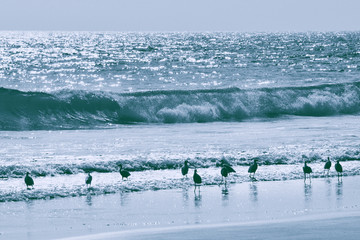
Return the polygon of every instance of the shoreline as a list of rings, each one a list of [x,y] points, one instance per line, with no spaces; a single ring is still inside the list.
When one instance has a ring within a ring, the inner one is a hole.
[[[175,189],[191,188],[193,184],[192,176],[193,170],[190,170],[188,178],[184,178],[178,169],[166,169],[162,170],[152,170],[132,172],[129,180],[123,181],[119,173],[115,172],[105,173],[93,172],[93,185],[88,189],[84,183],[87,173],[80,173],[65,175],[34,177],[35,187],[30,191],[26,190],[23,178],[11,178],[4,180],[0,179],[0,202],[11,202],[47,199],[55,199],[67,197],[86,196],[90,193],[92,196],[112,194],[119,194],[123,192],[153,191]],[[260,169],[256,174],[256,179],[260,182],[268,182],[294,180],[299,180],[303,179],[302,164],[275,165],[260,165]],[[210,186],[216,186],[222,183],[222,178],[219,172],[219,167],[202,168],[199,172],[203,181],[203,185]],[[248,166],[232,166],[237,171],[228,177],[227,182],[231,185],[252,182],[248,174]],[[329,176],[324,176],[323,165],[323,161],[311,164],[313,170],[312,179],[337,179],[336,172],[331,171]],[[358,176],[358,170],[360,166],[359,161],[347,161],[341,163],[346,171],[342,174],[347,177],[354,176]]]
[[[190,238],[190,234],[197,234],[198,239],[208,239],[209,235],[201,238],[204,229],[208,229],[214,237],[221,238],[219,234],[226,230],[232,234],[245,234],[248,228],[258,230],[264,228],[263,234],[270,233],[273,225],[285,229],[291,229],[299,223],[304,229],[311,228],[310,222],[315,222],[319,218],[324,223],[321,229],[333,230],[329,227],[334,222],[338,222],[341,228],[345,222],[349,232],[356,231],[357,227],[352,229],[348,219],[352,217],[357,224],[360,218],[360,206],[358,202],[360,195],[360,176],[349,176],[343,178],[343,182],[338,182],[337,178],[323,178],[313,179],[311,184],[302,180],[294,180],[266,182],[249,182],[229,184],[228,188],[221,186],[202,186],[200,193],[192,188],[137,192],[126,192],[106,195],[79,197],[45,200],[36,200],[24,202],[10,202],[0,203],[0,218],[7,221],[0,221],[0,239],[107,239],[112,239],[121,236],[130,235],[136,239],[141,239],[151,235],[157,238],[160,233],[172,239],[176,239],[175,233],[182,233]],[[273,233],[274,238],[279,235]]]
[[[332,214],[308,216],[295,219],[290,219],[274,220],[269,222],[265,221],[241,223],[232,223],[186,226],[178,227],[156,228],[120,231],[73,237],[57,239],[55,240],[91,240],[128,238],[135,239],[218,239],[222,237],[233,239],[243,238],[248,239],[297,239],[301,237],[294,238],[294,233],[288,229],[297,228],[296,232],[304,232],[309,229],[317,227],[316,236],[313,231],[309,239],[317,238],[315,239],[327,239],[337,237],[344,237],[347,239],[356,239],[360,232],[357,228],[360,222],[360,211],[352,213],[340,214]],[[347,224],[347,231],[337,231],[340,229],[332,229],[328,226],[333,226],[338,224]],[[308,239],[303,236],[300,239]],[[222,232],[221,237],[218,232]],[[225,231],[226,236],[223,235]]]

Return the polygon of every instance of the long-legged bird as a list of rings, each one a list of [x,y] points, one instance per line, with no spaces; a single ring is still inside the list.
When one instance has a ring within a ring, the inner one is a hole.
[[[126,179],[131,175],[130,172],[126,171],[128,170],[123,170],[122,168],[122,164],[119,165],[120,169],[119,171],[121,176],[122,176],[122,180],[124,180],[125,177]]]
[[[342,181],[342,174],[343,170],[342,166],[339,162],[339,161],[338,159],[335,165],[335,168],[337,172],[338,178],[338,180],[340,180],[340,176]]]
[[[251,164],[248,170],[249,176],[251,178],[255,178],[255,174],[257,170],[258,167],[257,160],[256,158],[253,163],[254,164]]]
[[[34,182],[33,178],[29,176],[29,172],[27,172],[25,177],[24,180],[28,190],[29,188],[30,190],[30,187],[34,188]]]
[[[226,183],[226,178],[227,178],[229,173],[236,172],[231,166],[226,164],[222,164],[221,172],[222,178],[222,180],[223,182],[225,177],[225,185]]]
[[[306,181],[306,176],[308,175],[311,183],[311,175],[312,171],[311,167],[308,166],[306,161],[305,160],[303,169],[304,175],[304,181]]]
[[[187,177],[187,176],[189,169],[188,162],[186,159],[184,162],[184,165],[181,169],[182,175]]]
[[[89,172],[88,175],[85,180],[85,182],[88,187],[91,186],[92,178],[91,174]]]
[[[329,172],[332,164],[328,156],[328,159],[324,166],[324,174],[326,171],[328,176],[329,174]]]
[[[194,171],[193,177],[195,188],[194,187],[194,192],[195,192],[197,185],[199,188],[199,192],[200,190],[200,186],[202,182],[201,176],[198,174],[196,168]]]

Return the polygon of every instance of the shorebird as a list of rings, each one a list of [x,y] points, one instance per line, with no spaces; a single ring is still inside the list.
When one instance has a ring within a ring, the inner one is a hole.
[[[27,172],[24,180],[28,190],[29,188],[30,190],[30,187],[34,188],[34,182],[33,178],[29,176],[29,172]]]
[[[92,178],[91,174],[89,172],[88,175],[85,180],[85,182],[88,187],[91,186]]]
[[[255,173],[258,167],[257,160],[256,158],[253,163],[254,164],[251,164],[248,170],[249,176],[251,178],[255,179]],[[253,174],[252,176],[250,175]]]
[[[202,182],[202,180],[199,174],[198,175],[196,168],[194,171],[193,178],[195,186],[194,191],[195,192],[197,186],[199,186],[199,192],[200,190],[200,185]]]
[[[327,175],[329,175],[329,172],[332,164],[329,158],[328,156],[328,159],[324,166],[324,175],[327,170]]]
[[[226,183],[226,178],[227,178],[229,173],[236,172],[231,166],[226,164],[222,164],[221,172],[222,178],[222,180],[223,182],[225,177],[225,185]]]
[[[310,175],[309,176],[310,181],[311,183],[311,175],[312,171],[311,167],[307,166],[307,160],[306,162],[305,160],[303,169],[304,175],[304,181],[306,181],[306,174]]]
[[[340,176],[342,181],[342,174],[343,170],[342,166],[339,162],[339,161],[338,159],[335,165],[335,168],[337,172],[338,177],[338,181],[340,178]]]
[[[119,171],[121,176],[122,176],[122,180],[124,180],[125,177],[126,179],[131,175],[130,172],[129,172],[126,170],[122,170],[122,164],[119,165],[120,169]]]
[[[181,169],[182,175],[187,177],[188,171],[189,169],[188,162],[186,159],[184,162],[184,165]]]

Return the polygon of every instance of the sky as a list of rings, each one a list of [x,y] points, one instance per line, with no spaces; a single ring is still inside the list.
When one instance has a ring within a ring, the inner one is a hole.
[[[360,0],[354,0],[0,0],[0,30],[91,31],[223,31],[250,32],[292,32],[315,31],[360,31]]]

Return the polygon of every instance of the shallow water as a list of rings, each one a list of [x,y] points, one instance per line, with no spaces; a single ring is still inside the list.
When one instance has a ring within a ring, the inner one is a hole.
[[[191,169],[189,179],[184,180],[179,170],[186,159],[198,169],[204,184],[215,185],[221,182],[219,162],[226,159],[237,171],[228,178],[229,183],[249,181],[247,167],[256,159],[260,165],[255,177],[260,181],[268,181],[301,178],[303,161],[308,161],[314,172],[314,177],[322,177],[324,161],[329,157],[333,161],[340,160],[344,168],[344,175],[358,175],[360,154],[359,132],[360,94],[359,72],[360,50],[359,32],[329,33],[255,34],[221,33],[102,33],[80,32],[0,32],[0,81],[0,201],[13,201],[85,195],[89,192],[84,186],[86,173],[93,172],[93,194],[178,188],[191,184]],[[35,190],[25,190],[23,178],[28,171],[35,181]],[[118,171],[120,163],[132,174],[128,181],[121,181]]]
[[[237,172],[228,177],[228,183],[251,181],[246,170],[254,159],[258,159],[260,165],[256,174],[257,181],[266,181],[294,179],[303,178],[302,167],[305,160],[310,161],[309,165],[313,168],[313,178],[324,177],[323,166],[327,158],[342,160],[345,175],[356,175],[360,173],[359,152],[359,116],[347,116],[349,117],[297,118],[290,118],[267,121],[257,121],[237,123],[223,123],[129,126],[112,129],[61,131],[1,132],[0,139],[3,149],[4,164],[0,167],[3,177],[0,181],[1,201],[17,201],[21,200],[86,195],[89,191],[85,186],[85,172],[92,172],[93,180],[91,194],[103,194],[124,191],[138,191],[177,188],[192,185],[192,176],[193,170],[189,170],[189,177],[184,179],[179,170],[186,159],[192,164],[191,168],[197,167],[205,185],[213,185],[222,183],[219,164],[222,159],[228,161]],[[25,190],[22,174],[28,170],[35,179],[35,190]],[[120,163],[133,174],[123,182],[118,172]],[[334,161],[330,173],[335,176]]]

